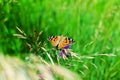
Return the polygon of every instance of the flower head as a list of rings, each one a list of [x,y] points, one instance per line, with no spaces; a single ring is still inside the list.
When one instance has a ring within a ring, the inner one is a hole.
[[[70,49],[71,47],[72,46],[68,45],[63,48],[65,49]]]
[[[67,58],[67,56],[71,53],[69,52],[70,46],[71,45],[68,45],[66,46],[61,50],[60,55],[61,58]]]
[[[65,56],[65,51],[63,49],[60,54],[61,59],[63,56],[64,54]]]

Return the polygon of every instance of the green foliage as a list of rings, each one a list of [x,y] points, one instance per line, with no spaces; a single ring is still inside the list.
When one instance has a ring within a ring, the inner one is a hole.
[[[19,33],[15,26],[17,26],[21,29],[27,34],[25,35],[32,35],[35,30],[39,31],[37,32],[43,31],[42,36],[40,36],[40,42],[46,44],[44,47],[51,56],[52,57],[54,62],[57,63],[56,57],[57,57],[58,52],[51,50],[52,46],[51,45],[47,40],[48,37],[54,35],[60,35],[67,36],[74,39],[77,42],[73,45],[72,46],[72,50],[77,54],[82,57],[82,56],[93,57],[92,59],[90,58],[71,58],[65,61],[61,59],[60,60],[60,64],[79,74],[83,79],[88,80],[97,80],[95,79],[104,80],[119,80],[120,78],[120,71],[119,67],[120,63],[120,54],[119,56],[120,50],[120,17],[120,1],[118,0],[84,0],[64,0],[66,1],[58,0],[6,0],[0,0],[0,50],[4,52],[4,54],[15,55],[19,56],[23,55],[24,57],[24,53],[29,53],[29,49],[24,41],[16,38],[13,34]],[[49,60],[47,56],[44,56],[44,59]],[[40,52],[41,54],[45,54],[46,52],[42,51],[44,52]],[[97,54],[108,54],[106,55],[99,55]],[[111,54],[113,54],[116,56],[111,56]],[[34,48],[35,50],[38,48]]]

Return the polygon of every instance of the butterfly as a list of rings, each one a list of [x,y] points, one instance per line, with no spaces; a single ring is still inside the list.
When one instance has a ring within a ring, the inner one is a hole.
[[[57,48],[58,49],[62,49],[68,45],[69,45],[75,42],[73,39],[67,37],[61,36],[51,36],[51,38],[50,36],[48,40],[52,43],[51,44]]]

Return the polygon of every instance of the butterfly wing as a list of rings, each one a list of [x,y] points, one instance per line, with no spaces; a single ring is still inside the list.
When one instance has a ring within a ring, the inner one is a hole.
[[[67,37],[63,37],[60,41],[58,45],[58,49],[61,49],[70,44],[74,43],[75,41],[72,39]]]
[[[59,36],[50,36],[52,37],[48,37],[50,38],[48,39],[51,43],[53,46],[57,46],[59,42],[61,37]]]

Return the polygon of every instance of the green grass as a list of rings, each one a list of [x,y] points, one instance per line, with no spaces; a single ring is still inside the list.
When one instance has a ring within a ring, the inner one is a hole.
[[[120,71],[119,67],[120,63],[120,54],[119,56],[120,50],[120,1],[118,0],[97,0],[99,1],[93,0],[84,0],[86,1],[78,0],[68,0],[64,1],[60,0],[17,0],[0,0],[0,49],[4,54],[8,54],[9,56],[13,55],[18,57],[21,56],[28,56],[29,52],[29,48],[26,45],[25,41],[17,38],[12,35],[18,33],[19,33],[15,26],[17,26],[27,34],[28,36],[33,34],[36,29],[38,32],[43,31],[42,35],[40,36],[40,40],[42,44],[46,44],[44,47],[52,57],[55,63],[57,64],[57,58],[56,54],[60,55],[58,51],[56,51],[51,50],[52,47],[49,41],[47,40],[49,36],[58,35],[68,36],[76,41],[72,46],[72,51],[76,53],[80,57],[84,57],[79,59],[78,59],[74,57],[67,60],[60,59],[60,65],[65,66],[63,67],[67,68],[76,73],[85,80],[119,80],[120,78]],[[48,56],[46,56],[45,52],[43,51],[38,54],[43,55],[43,57],[46,61],[50,62]],[[97,55],[97,56],[94,54],[108,54],[106,55]],[[117,56],[110,56],[110,54],[113,54]],[[89,58],[89,56],[93,56],[93,59]],[[36,46],[35,49],[36,51]]]

